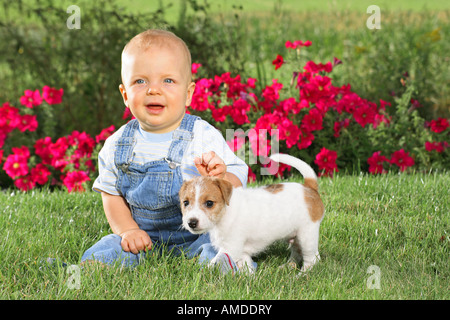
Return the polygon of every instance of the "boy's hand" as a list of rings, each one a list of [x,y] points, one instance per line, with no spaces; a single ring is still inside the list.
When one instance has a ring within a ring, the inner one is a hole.
[[[199,173],[203,176],[214,176],[220,178],[224,178],[227,171],[227,167],[222,159],[216,155],[214,151],[209,151],[211,152],[204,153],[199,157],[194,158],[194,163]]]
[[[136,229],[127,230],[119,235],[122,237],[121,243],[122,249],[127,252],[132,252],[133,254],[137,254],[141,251],[145,251],[150,250],[152,246],[152,242],[148,234],[144,231],[138,228]]]

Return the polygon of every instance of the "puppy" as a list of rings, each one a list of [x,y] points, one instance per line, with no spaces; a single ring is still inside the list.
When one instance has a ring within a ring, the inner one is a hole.
[[[198,177],[185,182],[180,189],[179,194],[184,228],[195,234],[209,232],[212,245],[218,250],[218,254],[227,253],[235,262],[238,268],[253,272],[252,257],[262,251],[275,241],[282,239],[288,240],[292,243],[291,250],[290,262],[299,263],[303,260],[302,272],[311,268],[320,258],[318,250],[319,229],[324,213],[324,207],[318,192],[317,176],[312,168],[300,159],[284,154],[276,154],[269,157],[273,160],[289,165],[297,169],[304,176],[304,184],[292,183],[273,184],[258,188],[235,188],[226,180],[210,177]],[[215,257],[210,264],[215,264]]]

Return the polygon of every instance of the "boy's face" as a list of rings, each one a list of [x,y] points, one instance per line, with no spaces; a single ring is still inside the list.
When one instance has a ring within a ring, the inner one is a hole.
[[[186,108],[190,103],[196,85],[191,81],[189,73],[188,59],[181,48],[175,46],[162,46],[154,44],[151,48],[141,49],[135,46],[127,49],[122,58],[122,83],[119,88],[124,100],[125,104],[139,122],[143,130],[155,133],[165,133],[175,130],[180,124],[184,116]]]

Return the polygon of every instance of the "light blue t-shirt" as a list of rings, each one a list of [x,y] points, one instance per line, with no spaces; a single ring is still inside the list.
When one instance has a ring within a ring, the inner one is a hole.
[[[248,174],[248,168],[246,164],[231,151],[221,133],[207,122],[203,120],[196,120],[193,130],[194,138],[185,151],[183,157],[181,167],[183,180],[188,180],[199,175],[198,171],[194,164],[194,158],[201,156],[204,152],[214,151],[218,157],[222,159],[227,166],[227,172],[232,173],[238,177],[244,187],[246,186]],[[93,190],[99,192],[104,192],[114,195],[122,195],[116,188],[116,181],[118,177],[118,170],[114,162],[115,143],[122,135],[125,125],[124,125],[106,140],[104,145],[99,154],[98,160],[99,174],[93,185]],[[167,157],[168,151],[172,141],[172,132],[160,134],[146,132],[139,126],[139,131],[135,136],[137,140],[136,144],[133,150],[134,154],[133,162],[141,164],[157,160],[161,160]]]

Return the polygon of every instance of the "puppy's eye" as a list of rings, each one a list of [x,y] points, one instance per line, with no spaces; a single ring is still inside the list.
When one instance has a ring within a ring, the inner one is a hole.
[[[186,201],[183,201],[183,204],[186,208],[189,204],[189,201],[188,200],[184,200]]]
[[[213,207],[214,203],[213,201],[209,200],[208,199],[205,203],[206,207],[209,208]]]

